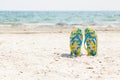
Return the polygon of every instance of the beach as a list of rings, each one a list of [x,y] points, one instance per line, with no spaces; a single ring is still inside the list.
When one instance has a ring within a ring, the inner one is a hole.
[[[52,28],[48,27],[31,27],[33,28],[28,27],[24,28],[25,27],[2,27],[1,25],[0,30],[0,79],[3,80],[119,80],[120,78],[120,62],[119,64],[120,58],[120,30],[119,26],[115,28],[116,27],[94,27],[98,36],[98,52],[96,56],[87,56],[87,54],[83,46],[82,47],[81,52],[82,56],[76,57],[69,57],[70,52],[69,45],[69,38],[72,28],[66,27],[56,27]],[[84,27],[80,27],[83,31],[84,33]]]

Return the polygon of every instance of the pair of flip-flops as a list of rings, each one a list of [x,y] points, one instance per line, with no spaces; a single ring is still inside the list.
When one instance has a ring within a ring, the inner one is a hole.
[[[88,55],[91,56],[95,56],[97,53],[97,36],[95,32],[92,28],[87,28],[86,27],[85,32],[84,47],[87,52]],[[81,55],[81,48],[83,40],[83,37],[82,30],[78,28],[73,28],[73,30],[70,35],[70,45],[71,55],[73,55],[77,56]]]

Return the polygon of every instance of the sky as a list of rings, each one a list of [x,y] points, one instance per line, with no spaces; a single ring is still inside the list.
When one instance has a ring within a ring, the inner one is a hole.
[[[30,11],[28,10],[32,11],[30,10],[41,11],[73,11],[71,10],[78,11],[93,11],[108,10],[108,11],[115,10],[120,10],[120,0],[0,0],[0,11],[3,10],[11,10],[15,11],[22,10],[22,11],[26,10]]]

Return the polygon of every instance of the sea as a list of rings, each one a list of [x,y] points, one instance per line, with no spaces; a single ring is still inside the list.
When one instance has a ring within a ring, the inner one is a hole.
[[[112,25],[110,24],[115,25],[120,25],[120,11],[0,11],[0,24],[6,25],[7,24],[13,24],[11,25],[15,24],[18,25],[16,24],[22,25],[26,24],[30,24],[47,25],[62,25],[60,26],[69,25]]]

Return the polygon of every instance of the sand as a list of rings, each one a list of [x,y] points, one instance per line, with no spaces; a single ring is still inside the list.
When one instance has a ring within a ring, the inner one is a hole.
[[[69,57],[70,52],[69,47],[69,38],[70,30],[63,28],[65,29],[59,29],[55,28],[57,29],[41,29],[41,31],[32,31],[20,30],[22,31],[13,30],[15,31],[10,31],[6,29],[1,29],[0,33],[0,80],[119,80],[120,78],[120,31],[108,29],[109,30],[101,30],[97,31],[98,37],[98,54],[94,57],[85,55],[87,54],[84,48],[82,46],[82,56],[76,57]]]

